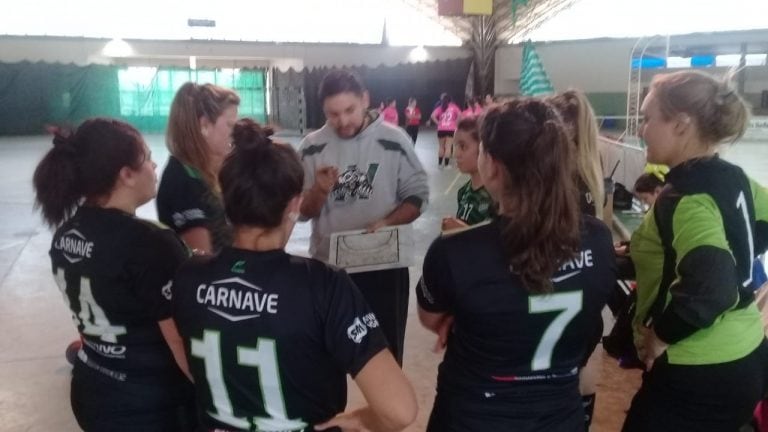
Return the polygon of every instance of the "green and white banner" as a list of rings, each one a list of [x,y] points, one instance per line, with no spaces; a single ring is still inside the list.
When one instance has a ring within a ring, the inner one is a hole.
[[[525,96],[544,96],[554,94],[554,89],[544,68],[538,55],[535,50],[534,45],[531,41],[524,42],[522,65],[520,80],[520,93]]]

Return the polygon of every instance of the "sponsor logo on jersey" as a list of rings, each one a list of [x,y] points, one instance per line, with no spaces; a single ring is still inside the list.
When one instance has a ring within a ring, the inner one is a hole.
[[[208,310],[228,320],[235,322],[259,317],[263,313],[276,314],[278,310],[278,293],[264,293],[263,289],[238,277],[231,278],[214,281],[208,284],[199,284],[196,293],[196,299],[199,304],[206,305]]]
[[[435,304],[435,302],[434,298],[425,283],[423,276],[419,279],[418,285],[423,295],[425,299],[425,300],[431,304]]]
[[[113,379],[120,381],[126,381],[128,377],[126,373],[114,371],[98,364],[94,360],[89,357],[85,351],[81,349],[78,352],[78,359],[84,363],[89,367]]]
[[[86,258],[91,258],[93,253],[94,243],[86,239],[84,235],[74,228],[65,232],[54,245],[54,249],[62,251],[65,258],[71,263],[76,263],[81,261]]]
[[[235,262],[231,268],[230,272],[242,274],[245,273],[245,262],[244,260],[240,260],[236,262]]]
[[[591,248],[577,252],[576,256],[571,259],[567,261],[560,267],[560,271],[574,270],[578,270],[586,268],[590,268],[594,266],[593,255]]]
[[[582,269],[594,267],[593,254],[591,249],[588,249],[577,252],[576,256],[566,262],[559,268],[558,272],[568,272],[557,276],[551,279],[555,284],[571,278],[581,273]]]
[[[90,349],[104,357],[109,358],[116,358],[121,359],[125,358],[127,347],[123,345],[108,344],[104,344],[84,339],[83,343],[89,347]]]
[[[335,201],[345,201],[349,199],[369,199],[373,192],[373,182],[377,172],[379,164],[373,163],[369,164],[367,172],[360,171],[356,165],[350,165],[345,172],[339,175],[338,179],[331,193]]]
[[[166,285],[162,287],[161,292],[164,298],[165,298],[170,301],[172,298],[172,281],[169,281]]]
[[[176,227],[181,227],[187,222],[206,218],[204,211],[201,209],[194,208],[196,209],[190,209],[179,212],[174,213],[172,216],[173,222]]]
[[[375,328],[379,326],[379,323],[377,319],[373,313],[369,313],[363,317],[363,321],[367,327],[371,328]]]
[[[355,343],[359,344],[367,334],[368,332],[366,325],[360,320],[360,318],[356,317],[351,325],[348,327],[347,332],[348,337]]]
[[[575,367],[566,371],[537,374],[521,375],[499,376],[490,376],[493,380],[501,382],[512,382],[535,381],[557,379],[575,376],[580,371]]]

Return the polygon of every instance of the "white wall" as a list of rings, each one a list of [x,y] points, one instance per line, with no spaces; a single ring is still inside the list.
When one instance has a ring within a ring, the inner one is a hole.
[[[519,81],[522,62],[522,46],[509,45],[498,48],[495,60],[495,77],[494,75],[495,84],[494,88],[496,94],[505,95],[514,94],[518,92],[519,88]]]
[[[198,66],[217,64],[223,67],[258,66],[273,66],[281,69],[326,66],[353,66],[364,65],[372,67],[411,62],[409,56],[414,47],[389,47],[377,45],[330,44],[293,44],[203,41],[162,41],[128,40],[134,52],[133,56],[122,60],[102,56],[102,49],[108,41],[103,39],[36,37],[0,37],[0,62],[38,61],[72,63],[83,65],[93,63],[127,63],[132,64],[150,62],[157,64],[188,64],[188,56],[198,56]],[[442,60],[469,57],[469,51],[460,47],[426,47],[427,61]]]
[[[630,53],[634,42],[627,40],[602,40],[594,41],[561,42],[536,45],[536,50],[556,90],[561,91],[573,86],[587,92],[619,92],[626,91]],[[497,93],[511,93],[517,91],[517,82],[520,78],[522,47],[509,45],[500,48],[497,53],[495,82],[497,87]]]
[[[607,93],[626,92],[628,79],[631,51],[637,39],[627,38],[625,39],[601,39],[540,43],[536,43],[536,50],[556,90],[563,90],[569,87],[575,87],[589,93]],[[682,52],[691,47],[705,47],[704,50],[711,50],[717,54],[739,53],[741,43],[747,43],[749,52],[768,52],[768,29],[742,32],[708,33],[674,36],[670,37],[670,47],[674,55],[675,51]],[[516,93],[521,67],[522,45],[506,45],[497,50],[495,83],[498,94]],[[768,67],[748,67],[747,72],[746,93],[757,93],[768,88]],[[664,51],[666,47],[666,38],[660,37],[655,39],[651,50]],[[673,71],[681,69],[642,71],[649,78],[654,73]],[[728,69],[716,68],[708,70],[716,74]]]
[[[745,93],[751,93],[758,94],[764,91],[768,90],[768,66],[764,66],[760,67],[749,67],[745,70],[746,74]]]

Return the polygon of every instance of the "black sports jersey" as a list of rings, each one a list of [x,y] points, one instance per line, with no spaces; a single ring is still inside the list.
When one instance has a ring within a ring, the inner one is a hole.
[[[596,216],[596,209],[594,199],[590,190],[588,186],[584,180],[580,176],[578,180],[579,198],[579,204],[581,213],[592,216]],[[605,204],[603,202],[603,207]]]
[[[231,244],[232,238],[232,231],[226,219],[221,198],[215,195],[206,184],[198,172],[193,168],[183,164],[176,157],[170,156],[159,186],[156,202],[159,220],[180,234],[189,229],[197,227],[207,228],[210,232],[214,253]]]
[[[311,426],[329,419],[345,409],[347,395],[346,374],[356,375],[372,357],[387,346],[375,317],[346,273],[332,268],[317,260],[294,257],[281,250],[262,252],[225,248],[217,257],[197,258],[182,267],[173,283],[173,314],[185,342],[191,370],[196,382],[198,410],[204,414],[203,425],[209,429],[278,431],[313,430]]]
[[[610,231],[594,217],[583,216],[581,250],[552,276],[554,293],[534,296],[524,288],[518,275],[510,271],[497,220],[436,239],[425,257],[423,275],[417,290],[418,303],[425,311],[455,315],[454,326],[438,376],[438,390],[468,394],[502,396],[505,390],[516,392],[519,384],[551,383],[555,380],[577,380],[578,370],[592,351],[599,339],[602,327],[601,311],[615,282],[615,263]],[[546,391],[537,395],[545,399]]]
[[[151,377],[179,371],[157,323],[171,316],[170,283],[175,271],[188,255],[187,250],[171,230],[115,209],[81,207],[76,214],[55,232],[50,253],[54,276],[72,313],[72,317],[83,339],[83,349],[79,354],[79,359],[92,368],[114,379],[122,381]]]

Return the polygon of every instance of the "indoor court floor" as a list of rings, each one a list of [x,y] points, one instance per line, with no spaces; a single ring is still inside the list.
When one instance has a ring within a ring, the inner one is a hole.
[[[67,432],[79,430],[71,413],[69,401],[70,367],[64,356],[65,347],[77,337],[69,313],[53,280],[47,254],[52,234],[34,211],[31,178],[35,165],[51,144],[47,136],[0,138],[0,267],[0,431],[52,431]],[[438,235],[441,218],[456,213],[456,190],[468,179],[454,168],[438,169],[436,165],[436,140],[434,130],[422,130],[415,148],[428,173],[431,193],[429,208],[414,224],[416,236],[416,265],[411,268],[411,287],[417,283],[424,254],[432,239]],[[408,431],[423,431],[431,410],[437,367],[443,354],[432,353],[435,337],[420,326],[416,312],[416,302],[412,291],[405,352],[404,370],[415,386],[420,407],[418,420]],[[604,374],[598,392],[593,432],[606,432],[619,430],[631,398],[640,381],[639,371],[620,370],[613,359],[605,357],[603,363]],[[744,140],[725,152],[725,158],[737,163],[761,183],[768,185],[768,140]],[[309,224],[299,224],[293,235],[288,248],[291,253],[306,254],[309,236]],[[147,135],[159,172],[164,167],[167,156],[162,135]],[[155,218],[154,202],[139,209],[141,217]],[[349,407],[360,405],[361,397],[352,383]],[[295,144],[299,138],[287,138]]]

